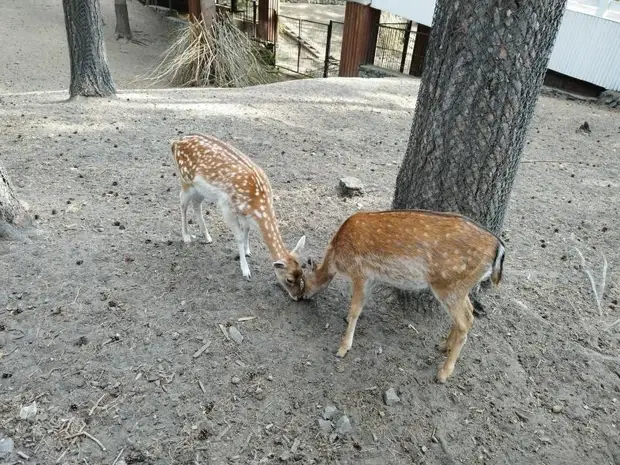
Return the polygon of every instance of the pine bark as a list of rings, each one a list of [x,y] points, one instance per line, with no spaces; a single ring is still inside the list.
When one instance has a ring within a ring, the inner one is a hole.
[[[100,0],[63,0],[63,5],[70,57],[71,78],[70,85],[70,93],[71,99],[78,96],[95,97],[102,97],[115,95],[115,88],[107,62],[105,54],[103,28],[103,20],[101,12]]]
[[[461,212],[498,234],[501,230],[529,125],[563,13],[565,0],[502,1],[492,0],[438,0],[424,66],[423,74],[407,151],[397,178],[393,207],[401,209],[424,209]]]

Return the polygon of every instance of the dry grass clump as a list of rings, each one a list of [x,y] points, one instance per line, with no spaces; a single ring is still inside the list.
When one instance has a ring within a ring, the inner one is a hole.
[[[235,26],[229,16],[221,16],[210,25],[206,25],[203,20],[193,20],[180,27],[172,44],[166,51],[161,62],[147,78],[153,81],[167,80],[173,86],[189,86],[242,87],[269,83],[276,80],[261,56],[260,44],[256,43]]]

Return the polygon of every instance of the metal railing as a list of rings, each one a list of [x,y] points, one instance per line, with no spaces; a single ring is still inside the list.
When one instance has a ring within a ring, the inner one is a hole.
[[[279,35],[276,47],[276,63],[277,67],[308,77],[326,77],[337,74],[338,65],[342,38],[343,23],[335,21],[326,23],[280,15],[278,19],[279,27]]]
[[[396,71],[403,73],[411,73],[412,69],[412,61],[416,62],[423,60],[423,56],[416,55],[415,42],[416,38],[428,35],[424,33],[418,33],[414,28],[415,23],[409,21],[405,23],[383,23],[378,25],[376,45],[373,64],[379,67]]]

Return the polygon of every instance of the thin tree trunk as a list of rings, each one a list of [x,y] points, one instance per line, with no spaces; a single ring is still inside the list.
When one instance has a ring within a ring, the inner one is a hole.
[[[212,25],[215,19],[216,13],[216,5],[215,0],[200,0],[200,4],[201,12],[203,19],[205,27],[208,28]]]
[[[132,40],[132,34],[129,19],[127,4],[127,0],[115,0],[115,7],[116,27],[115,29],[116,39],[124,38],[128,40]]]
[[[103,23],[100,5],[100,0],[63,0],[63,7],[70,55],[71,71],[70,94],[71,98],[78,96],[96,97],[110,96],[115,94],[115,87],[106,60],[104,45]]]
[[[19,229],[29,223],[29,217],[22,205],[17,198],[11,183],[2,165],[0,165],[0,239],[12,239],[21,237]]]
[[[563,13],[565,0],[508,1],[486,0],[438,0],[419,93],[407,152],[397,178],[393,207],[408,209],[419,208],[443,211],[457,211],[470,217],[496,233],[500,233],[528,128]]]

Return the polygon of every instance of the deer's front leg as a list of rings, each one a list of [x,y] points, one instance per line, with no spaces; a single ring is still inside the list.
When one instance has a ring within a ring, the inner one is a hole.
[[[239,220],[228,205],[222,205],[222,212],[225,220],[232,231],[238,248],[240,264],[242,274],[246,279],[250,280],[251,274],[249,266],[246,259],[245,251],[244,234],[241,228]]]
[[[357,321],[362,310],[365,300],[366,289],[365,288],[365,280],[361,278],[354,278],[352,282],[352,298],[348,318],[347,317],[348,323],[346,331],[341,341],[340,347],[337,353],[337,357],[344,357],[351,348]]]

